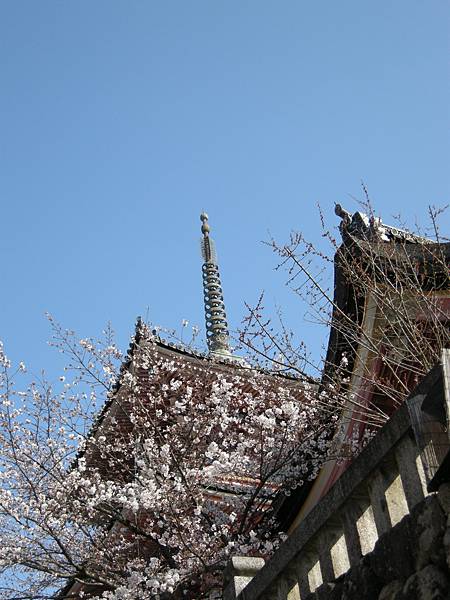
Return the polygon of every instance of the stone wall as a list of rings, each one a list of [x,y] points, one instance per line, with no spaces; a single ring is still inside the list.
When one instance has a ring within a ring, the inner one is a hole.
[[[448,600],[450,596],[450,482],[441,486],[437,494],[427,497],[420,503],[394,527],[378,539],[372,552],[363,557],[360,562],[335,581],[324,584],[308,596],[308,600]]]

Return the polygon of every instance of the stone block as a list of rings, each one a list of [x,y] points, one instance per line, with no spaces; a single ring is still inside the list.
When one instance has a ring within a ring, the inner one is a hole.
[[[443,544],[447,567],[450,571],[450,527],[447,527],[443,539]]]
[[[403,582],[399,580],[394,580],[383,587],[377,600],[403,600],[402,590],[403,586]]]
[[[228,565],[224,573],[224,600],[235,600],[239,594],[246,586],[256,574],[264,565],[264,559],[255,557],[237,556],[233,556],[229,561]]]
[[[417,539],[417,552],[415,562],[416,570],[420,570],[430,563],[433,563],[439,566],[444,562],[443,541],[443,535],[445,530],[446,520],[439,503],[435,497],[431,497],[419,507],[419,511],[414,513],[413,517],[417,517],[413,534],[413,538]]]
[[[414,566],[415,548],[416,543],[411,536],[411,520],[409,515],[378,540],[372,553],[365,557],[370,563],[371,568],[378,578],[385,584],[395,580],[406,580],[415,570]]]
[[[357,568],[351,570],[345,577],[342,590],[341,600],[355,600],[357,597],[365,600],[377,600],[383,584],[371,568],[367,561],[363,559]]]
[[[426,567],[411,576],[406,582],[403,588],[403,598],[406,600],[448,600],[450,593],[450,587],[448,578],[440,569],[433,565],[427,565]]]
[[[446,515],[450,515],[450,483],[445,483],[440,486],[437,494],[438,500],[443,510]]]

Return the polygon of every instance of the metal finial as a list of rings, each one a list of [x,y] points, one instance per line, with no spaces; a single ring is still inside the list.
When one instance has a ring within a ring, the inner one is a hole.
[[[211,355],[231,356],[229,344],[229,334],[222,289],[216,255],[214,241],[209,237],[210,229],[208,221],[208,216],[204,211],[200,216],[202,223],[201,229],[203,236],[201,243],[202,256],[204,261],[202,268],[203,278],[204,299],[207,343]]]
[[[200,216],[201,222],[202,220],[202,225],[201,230],[204,236],[208,236],[210,231],[210,227],[208,221],[209,217],[208,216],[205,212],[202,212]]]

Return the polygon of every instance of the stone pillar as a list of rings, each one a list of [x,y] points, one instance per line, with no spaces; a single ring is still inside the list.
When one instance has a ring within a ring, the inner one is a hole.
[[[350,500],[340,512],[339,516],[342,523],[346,544],[349,562],[351,566],[358,564],[361,558],[362,554],[361,544],[359,534],[357,527],[357,522],[361,517],[363,513],[359,504]]]
[[[312,591],[309,584],[308,573],[310,569],[310,558],[305,552],[301,552],[291,564],[291,568],[294,570],[297,583],[297,592],[299,597],[303,599],[307,597]]]
[[[378,534],[379,537],[391,529],[392,525],[385,495],[386,490],[388,486],[386,479],[382,474],[377,468],[368,481],[368,486],[371,505]]]
[[[426,480],[425,475],[421,461],[418,447],[407,434],[400,441],[395,450],[395,455],[409,509],[411,511],[413,507],[421,501],[427,493],[426,488]]]
[[[235,600],[241,592],[256,574],[264,565],[265,562],[263,558],[250,557],[234,556],[230,560],[224,573],[224,587],[223,600]]]

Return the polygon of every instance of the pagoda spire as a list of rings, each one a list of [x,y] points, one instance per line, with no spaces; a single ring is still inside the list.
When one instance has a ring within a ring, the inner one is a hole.
[[[204,262],[202,267],[206,331],[208,349],[211,356],[231,358],[231,352],[229,342],[229,332],[218,265],[214,242],[209,235],[210,231],[207,214],[203,212],[200,216],[202,223],[201,229],[203,236],[201,242],[201,249]]]

